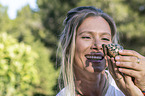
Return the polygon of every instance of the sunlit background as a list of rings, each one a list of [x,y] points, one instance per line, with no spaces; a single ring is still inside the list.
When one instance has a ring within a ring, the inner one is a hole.
[[[32,10],[38,10],[39,9],[37,4],[37,0],[0,0],[0,4],[3,6],[8,7],[7,12],[10,19],[15,19],[17,15],[17,11],[22,9],[24,7],[28,5],[29,5]]]
[[[55,96],[59,90],[58,89],[58,85],[57,80],[59,73],[59,69],[60,65],[56,63],[56,52],[58,41],[60,34],[63,29],[62,23],[68,11],[73,8],[79,6],[94,6],[101,9],[105,12],[109,14],[115,21],[117,26],[117,30],[119,33],[119,38],[120,36],[119,42],[125,49],[129,49],[134,50],[138,52],[143,55],[145,55],[145,0],[0,0],[0,96]]]

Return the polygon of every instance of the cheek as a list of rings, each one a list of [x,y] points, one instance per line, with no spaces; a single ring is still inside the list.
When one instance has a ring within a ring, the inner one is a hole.
[[[81,52],[85,51],[86,49],[90,48],[90,47],[92,43],[91,41],[86,41],[80,40],[76,40],[76,51]]]
[[[76,42],[75,55],[76,58],[81,59],[86,58],[84,56],[88,53],[90,48],[90,44],[85,42],[83,42],[79,41],[81,42]]]
[[[80,40],[77,41],[76,39],[75,53],[75,62],[78,66],[83,67],[84,64],[86,60],[86,56],[85,58],[86,53],[88,53],[89,52],[90,44],[89,42],[85,42]]]
[[[81,41],[76,41],[75,54],[76,59],[77,58],[81,58],[81,57],[83,53],[86,49],[87,45],[86,45]]]

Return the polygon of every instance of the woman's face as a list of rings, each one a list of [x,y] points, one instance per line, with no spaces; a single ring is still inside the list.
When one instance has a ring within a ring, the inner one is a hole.
[[[111,43],[111,31],[110,27],[108,23],[105,19],[100,16],[96,16],[94,17],[90,17],[86,18],[78,28],[77,31],[76,39],[75,56],[74,60],[75,64],[75,68],[79,68],[79,69],[93,73],[96,72],[101,72],[105,69],[107,65],[106,66],[106,61],[104,57],[102,46],[102,44],[107,44]]]

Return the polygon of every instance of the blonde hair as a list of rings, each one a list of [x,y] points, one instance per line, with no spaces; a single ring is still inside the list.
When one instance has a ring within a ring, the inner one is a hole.
[[[69,11],[65,20],[64,21],[64,25],[65,27],[61,35],[59,46],[58,48],[61,49],[61,64],[60,75],[59,80],[63,82],[59,82],[61,89],[65,87],[65,96],[74,96],[75,92],[74,74],[73,70],[74,56],[75,50],[76,32],[78,27],[79,27],[85,18],[92,16],[100,16],[104,18],[108,23],[110,25],[112,38],[112,42],[117,43],[116,32],[116,27],[115,23],[111,17],[105,13],[100,9],[96,9],[95,7],[91,6],[85,6],[81,7],[78,7],[73,9]]]

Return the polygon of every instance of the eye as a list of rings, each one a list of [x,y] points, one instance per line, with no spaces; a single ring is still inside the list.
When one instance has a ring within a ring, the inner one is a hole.
[[[111,40],[107,38],[102,38],[102,40],[109,41]]]
[[[83,36],[82,39],[91,39],[91,37],[87,36]]]

